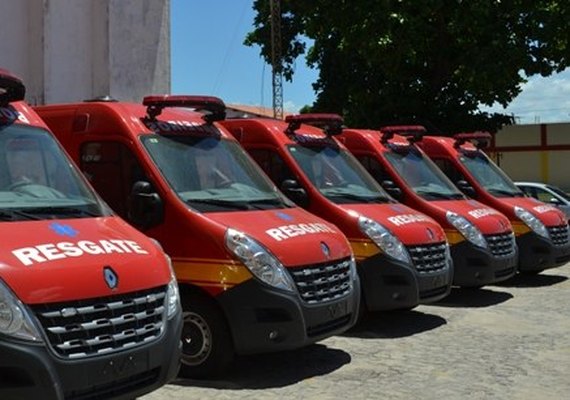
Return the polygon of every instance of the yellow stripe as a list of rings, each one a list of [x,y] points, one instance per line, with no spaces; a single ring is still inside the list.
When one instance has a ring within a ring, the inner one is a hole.
[[[217,260],[217,264],[212,260],[205,261],[198,259],[193,259],[197,261],[182,261],[179,259],[173,259],[173,266],[177,279],[182,282],[189,282],[201,286],[209,286],[220,287],[226,290],[253,277],[250,271],[243,265],[239,263],[233,263],[226,260]]]
[[[370,240],[362,239],[350,239],[349,242],[351,246],[352,250],[357,261],[361,261],[362,260],[374,256],[382,251]]]
[[[445,232],[447,240],[449,244],[450,245],[454,245],[463,241],[465,241],[465,237],[455,229],[445,229]]]
[[[520,221],[510,221],[512,225],[514,233],[517,236],[530,232],[530,229],[527,225]]]
[[[547,151],[541,151],[540,154],[541,172],[541,176],[542,182],[549,182],[549,155]]]

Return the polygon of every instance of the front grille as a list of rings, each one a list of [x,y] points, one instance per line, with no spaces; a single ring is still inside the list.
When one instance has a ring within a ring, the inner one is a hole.
[[[351,273],[350,271],[351,259],[336,260],[336,262],[319,264],[289,269],[295,283],[302,299],[309,304],[317,304],[338,299],[348,295],[351,289]]]
[[[510,232],[508,233],[493,235],[484,235],[487,242],[490,250],[493,255],[499,257],[505,257],[514,254],[516,247],[514,235]]]
[[[411,246],[407,247],[412,259],[414,266],[419,274],[425,274],[432,273],[444,270],[447,266],[446,246],[445,242],[441,242],[435,244],[415,246]]]
[[[121,295],[63,303],[35,306],[34,311],[42,326],[54,351],[62,357],[75,359],[95,355],[106,354],[130,348],[153,341],[159,337],[163,329],[164,321],[166,287],[161,287],[153,289]]]
[[[569,240],[568,225],[564,225],[547,227],[552,241],[554,245],[561,246],[567,245]]]

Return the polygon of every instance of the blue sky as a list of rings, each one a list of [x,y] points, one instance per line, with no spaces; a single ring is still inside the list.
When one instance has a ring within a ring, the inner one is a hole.
[[[252,28],[254,13],[252,9],[253,0],[171,0],[171,42],[172,94],[198,94],[219,96],[228,104],[234,103],[272,107],[271,67],[264,63],[259,54],[259,47],[247,47],[242,44],[245,36]],[[516,115],[518,123],[570,122],[570,69],[548,78],[532,77],[523,87],[523,93],[512,102],[506,110],[494,106],[491,110],[505,112]],[[295,76],[292,83],[284,82],[283,94],[284,100],[284,107],[287,111],[296,112],[304,105],[313,103],[315,96],[311,85],[317,78],[319,72],[306,66],[305,58],[297,59]]]

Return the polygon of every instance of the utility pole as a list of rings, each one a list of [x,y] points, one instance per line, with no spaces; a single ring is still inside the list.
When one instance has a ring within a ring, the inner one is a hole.
[[[280,0],[270,0],[271,44],[272,79],[272,92],[273,114],[274,118],[283,119],[283,94],[282,71],[281,46],[281,15]]]

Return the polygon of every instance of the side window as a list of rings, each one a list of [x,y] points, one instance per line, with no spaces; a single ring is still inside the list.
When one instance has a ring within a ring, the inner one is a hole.
[[[98,193],[117,214],[126,219],[128,215],[128,200],[132,186],[137,181],[146,179],[142,168],[129,148],[125,145],[118,142],[105,141],[101,142],[87,142],[82,144],[80,152],[80,168],[84,174]]]
[[[535,192],[532,196],[543,202],[548,203],[552,200],[555,196],[549,192],[541,188],[534,188]]]
[[[266,174],[267,174],[277,187],[281,187],[282,182],[288,179],[297,179],[293,173],[285,163],[279,154],[272,150],[260,149],[254,149],[249,151],[250,156],[257,162]]]
[[[466,180],[464,175],[454,166],[452,162],[446,159],[440,158],[432,158],[432,160],[444,173],[454,184],[461,180]]]
[[[381,163],[373,156],[360,155],[356,157],[358,160],[364,167],[375,179],[380,184],[385,181],[393,181],[392,177],[389,174]]]

